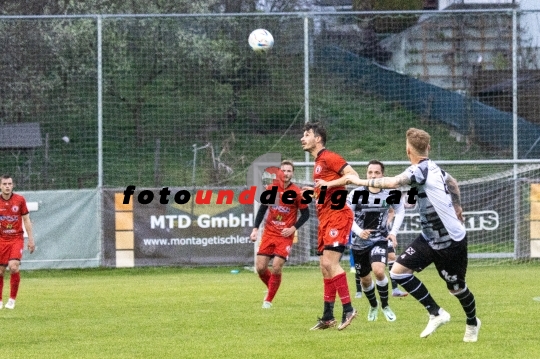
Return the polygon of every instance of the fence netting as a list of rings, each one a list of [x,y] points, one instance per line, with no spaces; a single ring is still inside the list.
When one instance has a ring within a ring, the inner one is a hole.
[[[307,120],[324,122],[328,130],[328,147],[351,162],[361,163],[375,158],[384,161],[406,161],[404,133],[410,127],[420,127],[432,134],[431,159],[449,161],[456,160],[479,161],[448,165],[455,178],[467,187],[480,180],[480,187],[502,192],[508,215],[498,217],[502,226],[510,226],[493,240],[473,234],[473,242],[490,243],[487,253],[527,253],[520,241],[526,237],[527,187],[538,178],[525,163],[481,163],[485,160],[540,159],[540,66],[537,13],[505,10],[478,12],[313,13],[183,16],[103,16],[0,19],[0,36],[3,45],[0,54],[0,150],[5,158],[3,172],[12,174],[20,191],[107,187],[120,188],[135,184],[138,188],[228,186],[245,186],[248,166],[264,153],[277,152],[296,162],[311,161],[301,149],[302,126]],[[250,31],[263,27],[272,33],[276,43],[269,53],[255,53],[246,43]],[[309,184],[311,166],[297,166],[296,178]],[[403,166],[389,167],[388,174],[398,174]],[[523,231],[515,229],[514,220],[524,221]],[[355,167],[363,175],[363,166]]]

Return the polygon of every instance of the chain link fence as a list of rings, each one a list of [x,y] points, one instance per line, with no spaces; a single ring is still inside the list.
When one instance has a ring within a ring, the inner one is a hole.
[[[465,165],[455,177],[469,179],[509,168],[510,164],[480,164],[484,160],[521,161],[538,158],[540,147],[540,79],[536,13],[503,10],[487,12],[324,13],[162,16],[13,17],[0,19],[3,50],[0,56],[1,68],[0,147],[5,159],[4,172],[12,173],[20,189],[33,190],[136,186],[194,185],[245,185],[246,169],[255,158],[267,152],[279,152],[297,162],[310,162],[298,145],[305,120],[324,121],[330,133],[329,146],[353,163],[375,158],[388,161],[405,161],[402,134],[411,126],[426,128],[433,136],[433,159],[480,161],[476,164]],[[254,28],[267,28],[275,37],[275,46],[268,54],[256,54],[247,46],[247,37]]]
[[[301,149],[302,126],[305,121],[323,121],[329,132],[327,147],[341,154],[362,176],[366,162],[375,158],[387,163],[387,175],[399,174],[407,164],[404,135],[409,127],[423,128],[432,135],[431,156],[473,193],[480,182],[486,193],[472,197],[467,225],[473,231],[471,251],[481,257],[524,258],[530,255],[529,241],[538,234],[527,223],[538,198],[532,184],[537,183],[540,152],[540,100],[539,13],[502,9],[491,11],[338,12],[214,15],[107,15],[31,17],[0,17],[0,34],[4,44],[0,57],[0,147],[4,160],[3,172],[12,174],[19,190],[31,191],[88,188],[150,188],[171,187],[198,188],[246,186],[247,169],[254,160],[265,153],[277,152],[296,163],[296,181],[310,184],[312,160]],[[270,53],[254,53],[246,43],[250,31],[263,27],[272,33],[276,42]],[[315,215],[299,234],[298,263],[313,255],[311,241],[317,236]],[[416,233],[414,215],[410,216],[406,233]],[[489,232],[496,223],[500,231]],[[497,206],[496,215],[488,211]]]

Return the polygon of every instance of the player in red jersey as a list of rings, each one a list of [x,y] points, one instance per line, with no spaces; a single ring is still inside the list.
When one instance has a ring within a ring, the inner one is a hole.
[[[318,252],[324,283],[324,308],[323,315],[311,330],[327,329],[337,324],[333,312],[336,294],[340,297],[343,307],[343,315],[338,330],[345,329],[357,315],[357,311],[352,307],[346,274],[340,264],[340,260],[344,251],[348,244],[349,235],[353,221],[353,214],[347,206],[336,206],[335,202],[340,199],[345,200],[347,195],[346,187],[337,187],[329,189],[305,187],[304,189],[314,191],[319,222],[318,237]],[[319,122],[311,123],[307,122],[304,127],[303,137],[301,138],[302,148],[315,158],[315,162],[313,178],[316,182],[321,179],[327,181],[340,178],[345,175],[357,173],[340,155],[326,149],[326,130]]]
[[[12,192],[14,185],[11,176],[3,175],[0,179],[1,200],[0,203],[0,309],[3,307],[1,299],[4,281],[4,274],[7,266],[10,271],[10,296],[8,301],[4,306],[9,309],[14,309],[17,294],[20,281],[20,274],[19,270],[24,244],[24,238],[23,221],[28,235],[28,249],[32,254],[35,249],[35,246],[31,222],[24,197]]]
[[[279,205],[260,205],[250,237],[253,242],[257,241],[259,227],[262,222],[267,211],[268,215],[258,251],[256,261],[256,269],[260,278],[267,287],[268,291],[264,299],[262,307],[266,309],[271,308],[273,299],[278,290],[281,283],[282,270],[292,248],[295,231],[303,225],[309,219],[309,210],[307,204],[301,204],[302,197],[300,188],[291,182],[294,171],[294,167],[291,161],[286,160],[281,163],[281,172],[277,182],[282,182],[278,186]],[[282,199],[283,193],[287,194],[288,191],[292,191],[291,196],[284,198],[288,203],[284,203]],[[269,262],[273,257],[272,270],[268,268]],[[266,190],[271,190],[273,185],[269,185]],[[301,216],[297,219],[298,210],[300,210]]]

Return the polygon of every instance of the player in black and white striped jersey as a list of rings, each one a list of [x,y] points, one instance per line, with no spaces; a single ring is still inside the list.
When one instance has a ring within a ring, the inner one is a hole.
[[[319,185],[331,187],[351,184],[381,188],[398,188],[410,185],[412,191],[416,191],[422,228],[422,232],[398,258],[390,274],[395,280],[426,308],[430,315],[429,323],[420,335],[423,339],[432,334],[436,329],[450,320],[450,315],[436,303],[425,286],[413,273],[421,271],[432,263],[434,263],[439,275],[446,283],[450,293],[458,299],[466,315],[466,328],[463,342],[477,342],[481,321],[476,316],[476,308],[475,297],[469,289],[465,279],[468,261],[467,252],[467,238],[463,220],[459,188],[455,179],[436,165],[428,156],[430,145],[430,135],[421,129],[410,128],[406,134],[406,152],[412,165],[398,176],[363,180],[351,174],[333,181],[319,183]]]
[[[352,228],[352,234],[351,250],[355,265],[355,279],[360,281],[361,289],[365,294],[370,304],[370,308],[368,312],[368,321],[375,321],[378,316],[379,303],[376,298],[375,288],[378,292],[382,311],[388,321],[396,321],[396,316],[388,305],[389,291],[389,282],[385,272],[388,261],[388,253],[390,240],[393,246],[397,246],[396,234],[404,218],[404,207],[401,201],[401,193],[397,191],[397,196],[385,189],[361,186],[350,192],[347,198],[347,204],[353,211],[355,218]],[[372,159],[367,165],[367,179],[382,178],[384,174],[384,163]],[[390,231],[388,227],[389,212],[392,208],[394,213],[394,225]],[[374,283],[371,276],[372,271],[377,281]]]

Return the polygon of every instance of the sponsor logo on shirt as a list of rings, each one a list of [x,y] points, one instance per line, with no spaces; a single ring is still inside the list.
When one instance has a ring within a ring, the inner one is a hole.
[[[274,206],[275,209],[279,212],[286,213],[290,213],[290,209],[289,207],[281,206]]]

